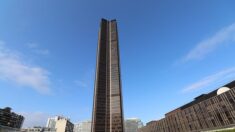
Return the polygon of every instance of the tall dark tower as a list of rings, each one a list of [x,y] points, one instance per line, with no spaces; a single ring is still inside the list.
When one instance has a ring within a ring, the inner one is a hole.
[[[92,128],[92,132],[124,132],[123,119],[122,97],[121,84],[120,73],[119,52],[118,39],[117,24],[116,20],[109,21],[102,18],[100,26],[97,55],[96,74],[95,86],[94,97],[93,107]]]

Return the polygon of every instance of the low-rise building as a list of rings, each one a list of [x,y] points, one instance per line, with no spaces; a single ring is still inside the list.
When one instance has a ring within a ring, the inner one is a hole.
[[[22,132],[56,132],[56,130],[57,129],[44,127],[36,126],[32,128],[25,128],[20,131]]]
[[[91,132],[91,121],[89,120],[87,121],[83,121],[78,123],[74,125],[74,132]]]
[[[16,131],[20,130],[20,129],[22,126],[24,119],[25,118],[21,115],[17,114],[13,112],[11,112],[11,108],[9,107],[7,107],[3,109],[0,109],[0,131],[2,132],[2,131],[6,132],[11,131]]]
[[[56,127],[56,132],[73,132],[73,127],[74,127],[73,123],[69,122],[71,121],[64,118],[62,118],[56,121],[55,129]]]
[[[45,127],[56,129],[56,132],[73,132],[73,128],[74,126],[72,122],[69,121],[71,120],[62,116],[55,116],[57,117],[49,118],[48,117],[47,126]]]
[[[166,114],[165,113],[165,118],[161,119],[161,120],[149,122],[145,127],[138,129],[138,132],[194,132],[203,131],[222,128],[231,127],[235,126],[235,81],[227,84],[222,87],[211,92],[207,94],[203,94],[197,97],[193,101],[178,108]]]
[[[141,120],[137,118],[127,118],[129,119],[125,119],[125,132],[137,132],[138,129],[144,126],[143,125],[143,124]]]

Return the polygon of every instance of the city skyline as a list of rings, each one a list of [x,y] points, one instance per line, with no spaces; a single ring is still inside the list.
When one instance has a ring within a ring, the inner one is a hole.
[[[190,101],[195,97],[203,93],[206,93],[235,79],[235,62],[231,61],[235,54],[233,50],[235,46],[235,14],[234,1],[189,1],[183,0],[175,2],[165,1],[135,1],[129,0],[111,1],[103,0],[99,2],[89,1],[72,1],[68,2],[55,0],[49,1],[20,1],[14,0],[0,2],[0,97],[0,108],[9,107],[26,118],[24,125],[28,126],[45,124],[48,117],[62,115],[71,118],[72,122],[91,119],[95,73],[95,60],[100,18],[117,19],[119,24],[119,34],[121,58],[123,99],[124,117],[138,117],[145,123],[152,120],[161,119],[168,112]]]

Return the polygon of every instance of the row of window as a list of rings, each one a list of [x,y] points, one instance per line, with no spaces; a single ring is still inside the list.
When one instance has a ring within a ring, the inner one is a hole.
[[[215,96],[203,101],[186,108],[182,109],[178,109],[174,112],[170,114],[166,115],[166,117],[158,121],[151,123],[145,127],[139,130],[141,132],[173,132],[171,131],[178,132],[187,132],[200,130],[211,129],[217,127],[221,127],[233,124],[235,123],[235,90],[233,89],[232,89],[222,94]]]

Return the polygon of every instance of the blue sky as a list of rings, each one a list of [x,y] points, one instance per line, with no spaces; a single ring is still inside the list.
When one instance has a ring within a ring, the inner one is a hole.
[[[235,1],[231,0],[197,0],[192,1],[186,0],[175,1],[165,0],[101,0],[97,1],[87,0],[40,0],[36,1],[22,0],[0,1],[0,107],[11,106],[15,112],[23,114],[26,118],[24,126],[44,125],[48,116],[63,115],[70,118],[74,122],[91,119],[93,96],[96,57],[99,23],[101,18],[114,19],[118,21],[121,61],[121,70],[124,106],[124,114],[126,118],[136,117],[145,122],[162,118],[164,114],[190,101],[200,94],[209,92],[235,79],[235,63],[233,59],[235,55]]]

